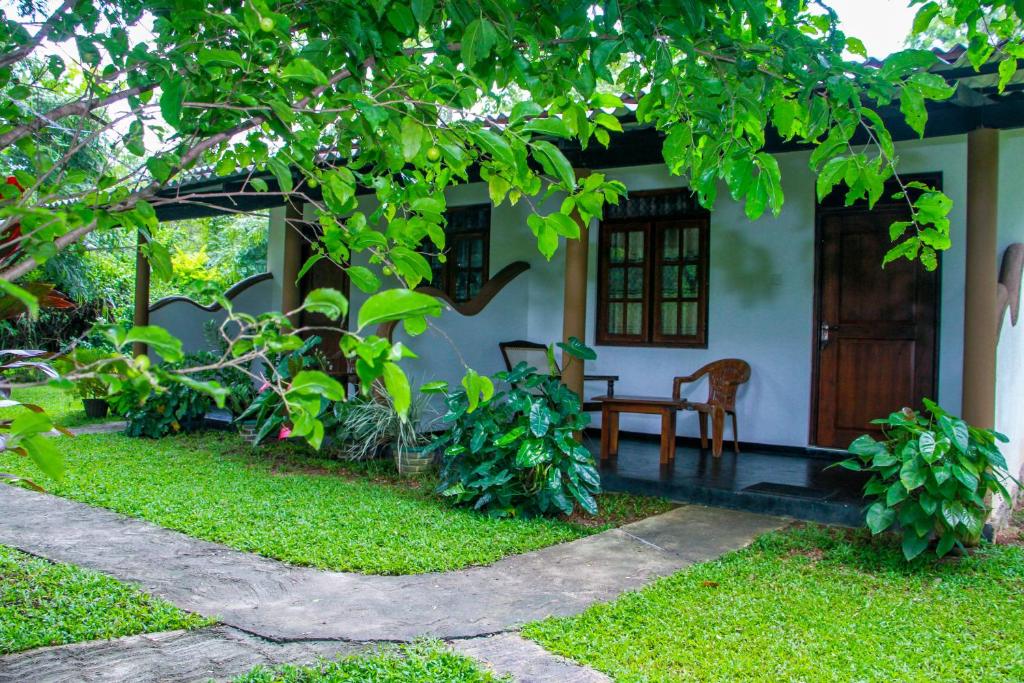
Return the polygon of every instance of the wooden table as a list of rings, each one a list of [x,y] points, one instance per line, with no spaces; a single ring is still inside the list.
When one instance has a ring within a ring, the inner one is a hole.
[[[661,416],[661,434],[660,461],[661,465],[668,465],[674,462],[676,438],[676,418],[678,411],[686,406],[686,400],[659,397],[629,396],[599,396],[593,400],[600,404],[602,413],[600,460],[602,464],[617,455],[619,438],[619,413],[657,414]]]

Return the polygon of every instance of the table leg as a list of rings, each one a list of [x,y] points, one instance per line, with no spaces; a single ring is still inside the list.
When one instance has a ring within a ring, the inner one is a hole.
[[[721,457],[723,446],[723,437],[725,417],[725,413],[723,408],[719,406],[714,406],[712,416],[712,434],[713,448],[712,452],[714,457]]]
[[[619,421],[620,413],[617,411],[611,411],[610,418],[611,427],[610,432],[610,451],[612,456],[614,457],[618,455],[619,445]]]
[[[608,461],[610,456],[611,434],[611,411],[607,405],[602,405],[601,436],[600,461],[602,465]]]
[[[672,410],[668,414],[668,421],[669,421],[667,433],[669,438],[668,443],[668,456],[670,464],[674,461],[676,450],[676,440],[677,442],[676,432],[677,416],[678,414],[676,410]]]

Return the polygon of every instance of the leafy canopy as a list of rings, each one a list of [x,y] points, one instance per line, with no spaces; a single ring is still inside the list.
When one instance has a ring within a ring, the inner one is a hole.
[[[711,207],[722,190],[743,203],[750,219],[780,211],[784,200],[779,165],[764,146],[769,133],[810,146],[820,196],[845,183],[847,200],[878,201],[898,159],[880,110],[897,102],[909,126],[923,134],[927,101],[948,98],[953,88],[928,69],[937,62],[931,52],[913,49],[894,54],[880,68],[866,63],[863,43],[839,30],[836,15],[821,2],[750,0],[567,0],[541,3],[524,0],[208,0],[67,0],[48,14],[32,12],[33,2],[4,10],[0,35],[0,154],[22,186],[0,185],[0,231],[12,247],[0,252],[0,281],[9,295],[20,294],[13,283],[91,233],[138,229],[149,239],[144,249],[157,277],[168,278],[173,267],[167,246],[154,238],[159,207],[178,201],[201,205],[224,197],[201,189],[166,191],[200,167],[218,176],[243,175],[235,192],[313,203],[323,236],[316,258],[329,258],[347,267],[357,285],[375,294],[353,318],[362,324],[341,337],[365,384],[384,376],[389,391],[404,397],[409,386],[397,363],[411,353],[374,334],[376,324],[400,321],[410,333],[421,332],[441,307],[407,291],[431,277],[427,256],[444,248],[445,189],[480,178],[495,203],[529,201],[532,215],[527,226],[548,259],[562,240],[579,236],[573,217],[596,218],[627,189],[597,172],[581,180],[563,151],[569,146],[606,146],[621,132],[623,105],[633,103],[637,120],[664,132],[664,161]],[[923,4],[915,30],[924,31],[939,14],[965,27],[973,65],[999,59],[1001,74],[1013,74],[1020,51],[1020,2],[950,0]],[[935,268],[937,252],[949,247],[949,199],[929,187],[909,198],[915,220],[893,226],[891,259],[905,257]],[[267,351],[291,349],[289,320],[274,316],[261,320],[244,318],[227,363],[247,363]],[[55,155],[52,141],[100,136],[115,148],[103,166],[86,170],[74,167],[75,145]],[[374,271],[350,264],[354,254],[369,254],[370,265],[399,279],[397,287],[385,290]],[[46,110],[27,104],[32,93],[68,79],[77,86],[50,93]],[[328,291],[313,305],[343,317],[348,306]],[[378,206],[367,215],[355,200],[361,187],[373,192]],[[564,198],[557,211],[544,214],[539,200],[553,192]]]

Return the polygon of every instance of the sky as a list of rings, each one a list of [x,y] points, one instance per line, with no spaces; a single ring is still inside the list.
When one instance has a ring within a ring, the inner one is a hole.
[[[904,47],[904,41],[910,31],[914,16],[920,5],[909,7],[907,0],[831,0],[828,4],[837,12],[843,31],[862,40],[871,56],[881,58]]]

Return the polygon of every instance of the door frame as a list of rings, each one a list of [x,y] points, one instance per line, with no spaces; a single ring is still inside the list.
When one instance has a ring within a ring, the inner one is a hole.
[[[811,357],[812,365],[810,395],[810,417],[808,443],[811,448],[835,451],[840,449],[818,445],[820,354],[821,297],[824,274],[822,267],[822,252],[824,241],[822,234],[823,217],[831,215],[869,210],[866,200],[860,200],[849,206],[845,206],[845,185],[838,187],[823,200],[815,200],[814,271],[813,311],[811,333]],[[943,254],[940,250],[937,254],[938,262],[938,273],[934,296],[935,317],[934,322],[935,341],[932,374],[935,390],[939,385],[939,364],[941,352],[942,290],[942,270]],[[915,181],[922,182],[941,191],[943,186],[943,172],[936,171],[901,175],[903,183]],[[898,206],[903,200],[891,199],[892,195],[901,190],[896,182],[891,179],[886,182],[882,197],[871,209]]]

